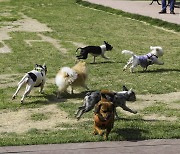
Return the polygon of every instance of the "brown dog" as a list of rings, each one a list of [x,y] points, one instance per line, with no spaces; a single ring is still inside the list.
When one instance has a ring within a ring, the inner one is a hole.
[[[104,98],[101,98],[101,99],[95,107],[94,122],[94,135],[97,135],[98,134],[102,136],[104,135],[104,139],[107,140],[108,138],[108,136],[110,132],[114,125],[114,111],[115,107],[112,102],[109,101]]]

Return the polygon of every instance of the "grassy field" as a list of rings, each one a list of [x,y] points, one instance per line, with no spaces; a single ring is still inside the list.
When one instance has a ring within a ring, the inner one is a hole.
[[[111,58],[108,62],[98,56],[96,64],[91,64],[93,57],[89,56],[87,63],[89,71],[88,87],[92,90],[106,89],[120,91],[123,84],[134,89],[137,94],[162,94],[180,91],[179,75],[180,71],[180,58],[179,53],[180,49],[179,38],[180,34],[178,25],[170,24],[159,21],[157,26],[163,23],[163,26],[176,32],[167,31],[153,26],[153,19],[151,19],[152,23],[148,24],[143,23],[136,20],[136,16],[125,14],[123,12],[107,8],[99,7],[102,11],[93,9],[80,5],[74,0],[17,0],[13,1],[0,3],[0,33],[5,32],[1,30],[6,26],[11,39],[0,40],[0,49],[5,44],[9,46],[12,51],[8,53],[0,53],[0,119],[8,118],[3,116],[10,112],[16,113],[25,110],[33,110],[50,106],[51,105],[56,105],[57,109],[67,113],[67,119],[71,119],[75,121],[74,112],[81,104],[84,96],[83,89],[79,88],[74,96],[66,95],[63,100],[57,100],[55,94],[57,89],[54,83],[54,77],[61,66],[73,66],[75,63],[75,51],[79,45],[101,45],[104,40],[109,42],[114,47],[112,52],[107,52],[107,56]],[[180,114],[178,113],[180,100],[172,102],[177,106],[173,108],[169,108],[168,104],[160,101],[141,110],[139,114],[131,116],[127,115],[123,112],[119,112],[122,118],[121,120],[115,122],[114,128],[110,135],[110,140],[138,140],[160,138],[180,138]],[[0,131],[0,146],[12,145],[35,144],[58,143],[100,141],[104,140],[100,137],[91,135],[93,122],[91,112],[84,116],[87,120],[83,120],[79,122],[60,123],[54,127],[58,129],[44,129],[30,128],[27,132],[18,133],[15,131]],[[20,96],[12,102],[11,98],[16,88],[16,85],[24,73],[32,69],[36,63],[41,64],[45,62],[48,68],[47,81],[44,95],[38,94],[35,89],[26,100],[24,105],[20,105]],[[124,49],[131,50],[138,54],[143,54],[149,52],[149,47],[158,45],[163,47],[165,54],[162,59],[166,63],[161,66],[150,66],[146,72],[142,72],[142,68],[138,67],[132,75],[129,71],[123,72],[122,69],[129,57],[121,54]],[[20,20],[25,16],[35,19],[46,26],[52,31],[35,31],[9,30],[11,27],[15,29],[17,25],[11,24]],[[52,111],[45,113],[32,113],[28,120],[35,121],[45,121],[52,115]],[[172,121],[160,120],[144,120],[142,117],[151,114],[158,114],[167,117],[175,117],[178,119]],[[53,43],[44,41],[33,41],[32,40],[42,40],[42,35],[53,40],[57,40],[62,48],[56,48]],[[142,18],[143,21],[149,21],[149,18]],[[5,127],[1,122],[0,129]],[[33,42],[29,46],[27,40]],[[95,5],[82,4],[91,7]],[[132,19],[127,18],[131,16]]]

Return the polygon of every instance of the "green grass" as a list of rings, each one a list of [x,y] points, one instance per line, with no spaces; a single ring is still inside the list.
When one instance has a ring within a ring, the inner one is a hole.
[[[49,119],[49,115],[52,113],[35,113],[31,115],[30,120],[35,121],[40,121]]]
[[[41,64],[45,62],[48,68],[47,80],[54,78],[59,68],[63,66],[73,66],[75,63],[75,51],[77,47],[70,42],[75,42],[82,43],[86,45],[101,45],[105,39],[107,41],[114,46],[112,52],[107,52],[107,56],[111,57],[112,62],[104,62],[105,60],[100,57],[97,58],[97,64],[89,64],[94,60],[91,55],[87,60],[89,72],[88,87],[92,90],[106,89],[120,91],[123,84],[135,90],[137,94],[159,94],[180,91],[179,85],[180,59],[179,53],[180,49],[179,38],[179,25],[169,23],[147,17],[125,13],[121,11],[101,6],[93,5],[85,2],[72,0],[40,0],[13,0],[10,2],[0,3],[1,13],[8,12],[10,16],[0,16],[0,27],[5,26],[7,21],[14,21],[23,18],[20,12],[45,24],[54,31],[50,32],[41,32],[43,35],[51,37],[60,41],[61,46],[67,50],[67,54],[63,54],[56,49],[52,44],[44,42],[37,42],[30,46],[27,45],[24,40],[33,40],[40,39],[36,32],[10,32],[12,39],[4,41],[11,48],[13,52],[5,54],[0,54],[0,75],[12,74],[14,80],[10,79],[0,79],[0,84],[3,85],[0,89],[0,112],[6,110],[20,110],[28,108],[37,108],[52,104],[57,104],[58,108],[68,113],[68,118],[74,119],[74,113],[84,97],[84,93],[72,95],[66,95],[64,100],[57,100],[55,96],[57,88],[53,83],[46,84],[44,95],[38,93],[37,89],[32,92],[30,96],[25,99],[25,105],[20,105],[20,94],[17,99],[12,101],[11,98],[16,89],[15,85],[4,86],[9,82],[13,83],[18,82],[24,73],[32,69],[37,62]],[[140,115],[130,116],[119,113],[123,119],[116,121],[113,130],[109,137],[110,141],[125,140],[136,140],[166,138],[180,138],[180,129],[179,120],[180,116],[177,109],[171,109],[161,102],[158,104],[144,109]],[[64,130],[39,130],[35,128],[31,129],[26,133],[19,134],[13,133],[0,133],[0,146],[14,145],[35,144],[60,143],[102,141],[101,137],[91,135],[93,126],[92,115],[92,111],[87,114],[83,117],[90,118],[90,120],[76,124],[60,124],[56,127],[75,128]],[[143,72],[140,67],[136,68],[135,73],[132,74],[128,71],[123,73],[122,69],[129,57],[121,55],[121,51],[125,49],[131,50],[138,54],[143,54],[149,52],[149,46],[155,46],[157,45],[162,46],[166,54],[162,58],[165,64],[161,66],[154,66],[149,67],[147,72]],[[157,113],[168,116],[175,116],[179,119],[176,121],[161,121],[157,120],[153,121],[143,120],[141,114],[147,115]],[[32,114],[32,120],[37,121],[42,121],[50,117],[37,112],[37,114]],[[151,25],[159,26],[176,31],[176,33],[169,32],[156,28]],[[138,20],[147,22],[149,25],[139,22]],[[129,17],[137,20],[128,19]],[[180,101],[175,102],[179,105]],[[91,9],[96,8],[97,10]]]
[[[114,9],[109,7],[105,7],[101,5],[94,4],[84,1],[80,0],[76,0],[77,2],[78,3],[84,6],[93,8],[104,11],[115,14],[125,16],[123,17],[127,17],[141,21],[144,21],[152,25],[153,25],[166,28],[172,30],[179,32],[180,32],[180,26],[177,24],[171,23],[158,19],[154,19],[150,17],[146,16],[143,16],[141,15],[128,13],[123,11]]]

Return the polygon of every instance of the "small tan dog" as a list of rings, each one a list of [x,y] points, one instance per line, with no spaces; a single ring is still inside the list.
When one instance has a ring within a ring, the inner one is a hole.
[[[70,85],[71,89],[71,94],[73,94],[73,88],[76,87],[83,87],[87,89],[89,89],[88,88],[85,83],[87,79],[88,73],[87,75],[87,70],[86,63],[83,61],[79,61],[75,66],[71,68],[69,67],[62,67],[58,73],[57,74],[55,80],[56,85],[58,86],[58,90],[57,97],[59,98],[61,97],[60,94],[67,91],[67,89]]]
[[[94,118],[94,135],[97,135],[98,134],[102,136],[104,135],[104,139],[107,140],[108,138],[109,132],[110,134],[112,127],[113,129],[114,123],[114,115],[115,107],[113,103],[104,98],[100,98],[102,99],[98,102],[99,103],[95,105]]]

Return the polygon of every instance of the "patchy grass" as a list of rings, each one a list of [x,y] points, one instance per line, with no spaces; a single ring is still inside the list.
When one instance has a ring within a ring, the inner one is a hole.
[[[90,55],[87,61],[89,72],[88,86],[92,90],[106,89],[120,91],[123,84],[134,89],[137,94],[159,94],[179,91],[179,74],[180,70],[179,43],[179,25],[170,24],[166,22],[158,21],[153,19],[124,13],[120,11],[100,6],[85,3],[86,6],[98,9],[94,10],[78,5],[82,1],[68,0],[38,0],[40,1],[32,0],[13,0],[10,2],[0,3],[0,7],[3,8],[2,13],[11,10],[2,17],[0,23],[0,28],[6,26],[9,19],[11,25],[11,21],[22,19],[23,17],[22,13],[47,25],[53,32],[36,32],[16,31],[10,33],[11,39],[3,41],[12,49],[12,53],[1,54],[0,59],[0,111],[6,112],[19,111],[26,109],[39,109],[47,106],[51,104],[57,104],[57,109],[62,110],[67,113],[67,118],[71,120],[75,120],[74,113],[81,104],[85,93],[78,93],[85,90],[78,87],[76,95],[64,95],[64,99],[56,100],[56,93],[57,88],[54,84],[53,80],[60,67],[65,66],[73,66],[75,63],[75,51],[78,47],[74,44],[101,45],[105,39],[114,47],[112,52],[107,52],[107,56],[112,59],[108,62],[98,56],[96,64],[91,64],[94,58]],[[121,140],[137,140],[163,138],[180,138],[180,126],[179,121],[180,116],[177,108],[171,108],[162,102],[158,102],[139,111],[138,115],[129,116],[119,111],[121,120],[115,121],[115,125],[109,137],[110,141]],[[70,123],[56,124],[56,130],[31,128],[28,132],[19,133],[13,132],[0,132],[0,146],[14,145],[35,144],[61,143],[99,141],[103,140],[100,136],[92,136],[93,122],[92,118],[93,112],[88,112],[80,122],[75,124]],[[16,100],[10,100],[16,89],[16,85],[24,73],[32,69],[37,62],[41,64],[45,62],[48,68],[47,81],[44,95],[38,93],[38,89],[33,89],[32,93],[25,99],[25,103],[21,106],[20,101],[23,90],[21,91]],[[149,46],[157,45],[162,46],[165,52],[163,59],[166,65],[160,66],[151,65],[145,73],[139,66],[135,73],[123,72],[122,69],[129,57],[121,55],[121,51],[125,49],[131,50],[138,54],[143,54],[149,52]],[[39,33],[58,40],[60,45],[67,50],[66,54],[56,49],[51,43],[43,42],[34,42],[30,47],[24,40],[40,40]],[[157,114],[169,117],[177,117],[176,121],[160,120],[144,120],[142,116]],[[31,121],[45,121],[50,116],[40,112],[36,114],[32,114]],[[169,29],[173,29],[177,33],[173,33],[155,28],[152,25],[162,26]],[[127,17],[151,23],[151,25],[145,24],[136,20],[127,19]],[[173,102],[174,103],[179,105],[180,101]],[[0,123],[0,128],[4,126]],[[110,12],[114,14],[106,13]]]
[[[50,113],[35,113],[31,115],[30,120],[34,121],[38,121],[47,120],[48,119],[48,115],[52,114]]]

